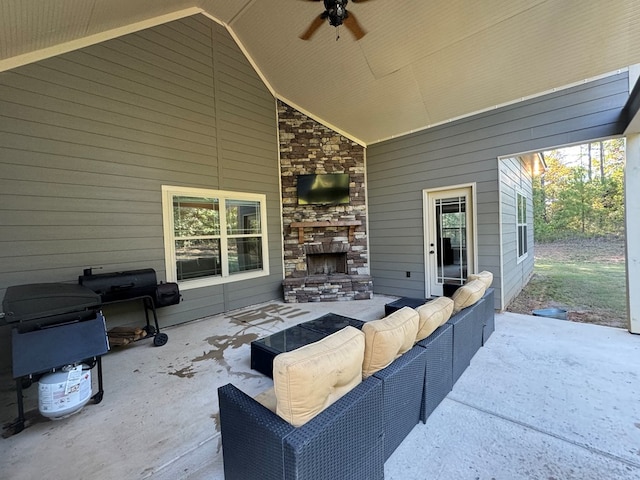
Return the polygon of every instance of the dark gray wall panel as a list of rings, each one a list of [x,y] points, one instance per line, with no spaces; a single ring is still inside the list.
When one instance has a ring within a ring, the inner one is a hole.
[[[580,142],[623,133],[620,115],[628,94],[628,75],[622,73],[464,119],[372,145],[367,148],[367,166],[371,259],[371,268],[376,293],[419,297],[425,294],[424,273],[422,190],[475,182],[477,201],[478,266],[480,270],[489,269],[495,274],[496,308],[501,308],[500,235],[498,158],[524,152],[546,149],[563,144]],[[406,279],[406,271],[411,271],[411,277]]]
[[[281,298],[282,254],[276,108],[275,100],[225,29],[203,16],[194,16],[0,73],[0,222],[3,234],[0,238],[0,298],[8,285],[42,282],[75,282],[86,266],[103,267],[105,272],[150,267],[156,269],[160,280],[165,278],[161,185],[172,185],[267,194],[270,275],[246,282],[184,291],[182,304],[158,310],[163,327],[263,301]],[[128,315],[108,316],[110,322],[122,323],[143,313],[132,307]],[[6,344],[8,332],[0,332],[0,341]]]

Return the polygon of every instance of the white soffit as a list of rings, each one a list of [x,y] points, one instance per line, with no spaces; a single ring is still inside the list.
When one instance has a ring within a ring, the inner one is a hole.
[[[498,28],[520,14],[524,14],[535,5],[545,2],[547,0],[494,0],[486,1],[451,0],[445,1],[397,0],[392,2],[383,2],[384,6],[371,3],[357,7],[359,11],[372,10],[367,26],[376,35],[371,35],[363,45],[363,51],[377,79],[409,65],[427,61],[430,56],[475,37],[490,28]]]
[[[2,0],[0,4],[0,58],[5,59],[73,40],[86,35],[87,27],[95,2],[82,0],[67,0],[63,2],[39,2],[15,0]]]
[[[44,1],[0,0],[0,72],[71,51],[201,12],[194,4],[194,0],[68,0]]]
[[[442,50],[425,61],[416,62],[414,66],[422,94],[433,118],[438,121],[514,100],[624,67],[631,58],[640,58],[640,35],[634,32],[639,30],[628,22],[616,22],[615,2],[606,5],[596,2],[589,8],[576,9],[570,2],[560,2],[552,8],[547,4],[531,8],[526,15],[513,17],[509,21],[483,31],[474,36],[473,42],[461,42]],[[615,30],[615,35],[604,34]]]

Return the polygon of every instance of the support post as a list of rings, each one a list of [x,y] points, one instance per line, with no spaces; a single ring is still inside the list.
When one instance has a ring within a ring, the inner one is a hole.
[[[636,334],[640,334],[640,224],[638,220],[640,216],[640,134],[629,134],[627,137],[625,175],[625,209],[626,255],[627,295],[627,309],[629,321],[629,331]]]

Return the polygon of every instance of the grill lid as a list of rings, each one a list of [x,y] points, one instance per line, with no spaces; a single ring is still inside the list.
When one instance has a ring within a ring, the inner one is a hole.
[[[2,304],[5,315],[4,320],[7,323],[23,322],[72,312],[76,312],[100,307],[101,301],[100,296],[88,288],[77,284],[53,283],[40,283],[11,286],[7,288]]]

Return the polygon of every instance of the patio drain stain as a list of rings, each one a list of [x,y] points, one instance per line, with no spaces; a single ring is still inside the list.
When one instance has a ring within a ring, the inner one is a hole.
[[[235,349],[243,346],[258,338],[258,335],[254,333],[246,333],[246,334],[234,336],[225,335],[221,336],[214,336],[206,338],[205,341],[216,348],[207,352],[203,352],[203,355],[193,358],[191,362],[197,362],[210,359],[218,361],[224,361],[224,352],[229,348]]]
[[[242,325],[250,322],[254,326],[259,326],[269,324],[284,323],[284,318],[291,319],[310,313],[297,307],[273,304],[254,309],[227,315],[236,325]]]
[[[191,359],[191,365],[167,373],[183,378],[193,378],[197,372],[194,369],[193,363],[209,360],[213,360],[226,370],[228,374],[231,374],[245,378],[261,378],[261,375],[240,371],[232,372],[232,368],[227,362],[224,357],[225,351],[230,348],[233,349],[239,348],[258,338],[258,335],[254,333],[247,333],[233,336],[226,335],[209,337],[204,340],[215,348],[208,351],[204,351],[201,355]],[[219,374],[223,370],[218,370]]]
[[[216,432],[220,433],[221,432],[220,425],[220,416],[219,412],[217,413],[211,414],[210,417],[214,420]]]
[[[189,366],[173,372],[167,372],[171,375],[175,375],[181,378],[191,378],[195,375],[195,371],[193,371],[193,366]]]

